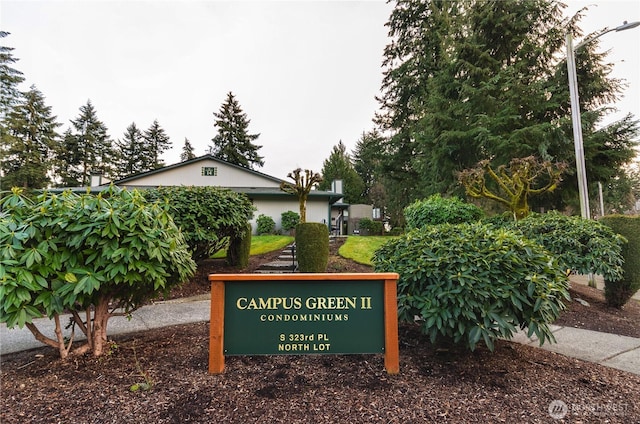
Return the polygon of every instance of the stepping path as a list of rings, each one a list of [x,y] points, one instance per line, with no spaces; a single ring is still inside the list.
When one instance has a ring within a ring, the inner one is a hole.
[[[297,261],[295,257],[295,244],[291,244],[284,249],[279,257],[274,261],[263,264],[256,270],[256,273],[271,273],[269,274],[278,273],[294,273],[297,269]]]

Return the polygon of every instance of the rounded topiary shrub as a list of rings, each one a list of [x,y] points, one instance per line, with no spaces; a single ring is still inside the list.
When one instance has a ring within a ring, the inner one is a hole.
[[[249,262],[251,243],[252,227],[249,222],[245,227],[245,231],[239,236],[232,238],[229,245],[226,258],[229,265],[242,269],[247,268]]]
[[[298,268],[300,272],[325,272],[328,264],[329,248],[329,233],[328,228],[325,224],[319,223],[302,223],[295,226],[296,233],[295,237]]]
[[[429,225],[436,225],[448,223],[453,224],[476,222],[484,216],[484,212],[476,206],[465,202],[456,197],[446,198],[441,197],[438,193],[426,199],[416,201],[404,209],[404,215],[406,222],[407,230],[423,227]]]
[[[607,303],[610,305],[618,308],[624,305],[640,288],[640,216],[633,216],[613,215],[601,218],[600,222],[609,227],[616,233],[621,235],[627,239],[627,243],[622,245],[622,255],[624,259],[623,267],[623,275],[622,279],[615,281],[609,280],[605,278],[605,288],[604,292]]]
[[[413,323],[418,316],[423,330],[434,344],[439,338],[463,343],[473,350],[480,339],[493,351],[495,338],[511,338],[518,328],[528,328],[528,335],[536,335],[542,343],[555,340],[549,326],[565,307],[563,301],[569,299],[567,277],[554,258],[541,246],[510,231],[474,223],[468,224],[431,226],[415,230],[388,242],[375,252],[373,260],[375,272],[397,272],[400,276],[398,283],[398,307],[400,320]]]

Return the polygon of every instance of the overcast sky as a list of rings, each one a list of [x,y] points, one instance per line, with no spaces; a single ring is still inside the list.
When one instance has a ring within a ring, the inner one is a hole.
[[[386,23],[393,6],[383,1],[264,1],[256,2],[234,1],[21,1],[0,0],[0,29],[11,33],[1,44],[14,48],[13,55],[20,60],[15,66],[26,78],[23,90],[34,84],[41,91],[65,130],[90,98],[113,140],[123,137],[126,127],[133,122],[144,131],[156,118],[171,138],[174,148],[163,156],[168,164],[177,163],[185,138],[189,139],[197,155],[203,155],[216,133],[213,113],[218,111],[228,92],[233,92],[250,121],[249,132],[261,134],[256,143],[264,147],[258,152],[265,158],[265,166],[259,171],[281,178],[297,167],[320,171],[333,146],[342,140],[351,151],[363,132],[373,129],[372,119],[379,106],[374,97],[379,94],[382,76],[381,66],[383,49],[388,43]],[[640,28],[606,35],[600,40],[602,50],[612,49],[609,59],[615,66],[614,76],[627,79],[629,87],[624,99],[616,105],[624,113],[630,112],[640,118]],[[586,33],[640,19],[640,2],[636,0],[568,1],[567,15],[572,14],[582,6],[593,4],[582,25]]]

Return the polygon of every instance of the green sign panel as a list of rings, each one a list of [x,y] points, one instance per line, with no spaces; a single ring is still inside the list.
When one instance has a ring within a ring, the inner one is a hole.
[[[368,280],[344,281],[272,281],[229,281],[225,283],[224,308],[224,355],[303,354],[384,353],[385,338],[384,329],[384,281]]]

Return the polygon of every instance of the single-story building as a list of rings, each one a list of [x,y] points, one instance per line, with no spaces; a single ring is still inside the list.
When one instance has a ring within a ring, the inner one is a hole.
[[[226,162],[211,155],[205,155],[196,158],[150,171],[133,175],[113,182],[113,184],[121,187],[142,189],[163,186],[213,186],[231,189],[236,192],[246,194],[257,210],[251,223],[255,233],[257,217],[262,214],[269,216],[276,222],[276,230],[281,229],[281,213],[289,211],[299,212],[298,198],[294,195],[283,192],[279,188],[282,180],[257,171]],[[331,216],[332,205],[342,199],[342,194],[332,191],[311,190],[307,200],[307,222],[320,222],[331,226]]]

